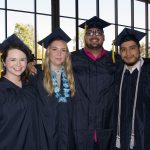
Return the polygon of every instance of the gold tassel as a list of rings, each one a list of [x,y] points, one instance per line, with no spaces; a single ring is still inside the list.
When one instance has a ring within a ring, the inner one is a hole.
[[[42,71],[44,68],[44,43],[42,43]]]
[[[87,31],[87,27],[88,27],[86,23],[85,24],[84,31],[84,35],[85,35]]]
[[[0,79],[2,76],[2,58],[1,60],[2,53],[0,53]]]
[[[114,40],[112,43],[112,60],[114,64],[115,62],[115,49]]]

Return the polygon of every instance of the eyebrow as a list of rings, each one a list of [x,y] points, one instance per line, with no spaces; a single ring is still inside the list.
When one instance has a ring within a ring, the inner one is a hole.
[[[7,59],[18,59],[15,57],[7,57]],[[20,57],[22,58],[18,58],[21,59],[27,59],[27,57]]]

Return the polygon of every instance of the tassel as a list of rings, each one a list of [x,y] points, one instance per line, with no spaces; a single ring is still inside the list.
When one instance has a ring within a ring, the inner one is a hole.
[[[88,27],[86,23],[85,22],[84,31],[84,35],[85,35],[87,31],[87,27]]]
[[[42,71],[44,67],[44,43],[42,43]]]
[[[116,138],[116,146],[117,148],[121,148],[120,140],[120,136],[117,135]]]
[[[134,149],[133,148],[135,145],[135,141],[134,134],[131,135],[130,144],[130,149]]]
[[[112,60],[114,64],[115,62],[115,49],[114,40],[112,43]]]
[[[0,79],[2,76],[2,58],[1,60],[2,53],[0,53]]]

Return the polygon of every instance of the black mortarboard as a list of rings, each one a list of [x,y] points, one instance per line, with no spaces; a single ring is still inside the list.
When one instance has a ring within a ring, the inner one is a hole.
[[[139,42],[146,34],[142,32],[132,29],[126,28],[124,28],[121,33],[117,36],[114,42],[114,43],[116,46],[120,46],[122,43],[130,40],[134,40],[135,42]]]
[[[85,21],[85,22],[78,26],[84,29],[95,28],[93,27],[98,28],[102,30],[104,30],[102,29],[112,24],[110,23],[105,21],[96,16],[95,16],[91,18],[90,19]]]
[[[27,58],[31,52],[31,50],[29,48],[17,35],[13,34],[10,36],[1,43],[0,48],[1,52],[3,53],[7,51],[10,47],[16,48],[20,48],[18,49],[22,51],[27,55]]]
[[[53,40],[58,38],[63,40],[68,43],[71,39],[61,28],[57,28],[57,29],[46,37],[37,43],[41,45],[41,46],[44,45],[44,48],[47,48],[50,42],[53,41]]]

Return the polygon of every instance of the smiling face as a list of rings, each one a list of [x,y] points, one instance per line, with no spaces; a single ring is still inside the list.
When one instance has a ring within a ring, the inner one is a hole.
[[[137,63],[140,57],[140,49],[138,45],[137,45],[135,41],[131,40],[129,41],[123,42],[120,46],[120,54],[122,59],[126,64],[128,66],[132,66]]]
[[[48,47],[47,52],[47,56],[52,64],[55,68],[59,69],[63,63],[64,63],[66,58],[68,54],[68,50],[67,46],[65,42],[61,40],[54,40]]]
[[[5,74],[6,76],[11,78],[14,77],[19,77],[20,79],[21,74],[25,71],[27,64],[27,58],[26,54],[22,51],[18,49],[10,49],[9,51],[8,49],[7,55],[5,60],[4,65],[6,69],[6,74]]]
[[[84,37],[85,39],[85,48],[92,51],[93,50],[98,50],[102,48],[104,40],[104,35],[103,31],[97,28],[89,28],[86,32]]]

